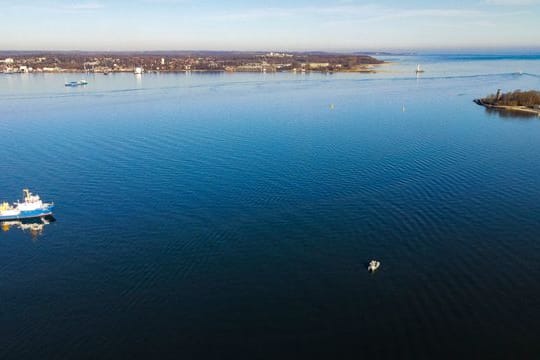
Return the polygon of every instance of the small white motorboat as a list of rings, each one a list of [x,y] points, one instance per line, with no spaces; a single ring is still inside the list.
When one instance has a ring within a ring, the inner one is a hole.
[[[375,260],[371,260],[369,263],[368,267],[368,271],[371,272],[373,272],[377,270],[380,266],[380,262]]]

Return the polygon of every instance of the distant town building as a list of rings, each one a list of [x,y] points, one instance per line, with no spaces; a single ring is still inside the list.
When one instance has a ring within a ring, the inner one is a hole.
[[[263,65],[259,63],[246,63],[248,64],[241,65],[236,67],[236,71],[241,72],[262,72],[263,70]]]
[[[330,66],[330,63],[326,62],[324,63],[314,63],[302,64],[303,67],[306,67],[310,69],[315,69],[326,68]]]
[[[271,52],[266,54],[267,57],[275,57],[279,58],[290,57],[294,56],[292,54],[280,53],[275,52]]]

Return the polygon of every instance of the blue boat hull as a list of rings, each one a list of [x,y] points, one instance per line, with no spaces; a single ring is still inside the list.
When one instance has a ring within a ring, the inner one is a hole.
[[[4,216],[0,215],[0,221],[22,220],[23,219],[41,218],[42,217],[50,216],[52,215],[52,211],[54,208],[54,206],[51,206],[51,207],[39,209],[31,211],[22,211],[20,214],[11,216]]]

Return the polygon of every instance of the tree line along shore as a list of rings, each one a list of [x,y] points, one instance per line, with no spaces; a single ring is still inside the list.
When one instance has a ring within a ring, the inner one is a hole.
[[[514,111],[525,112],[533,114],[538,114],[540,117],[540,91],[530,90],[527,91],[517,90],[505,93],[502,93],[500,89],[495,94],[491,94],[483,98],[475,99],[474,102],[487,108],[492,109],[506,111]]]

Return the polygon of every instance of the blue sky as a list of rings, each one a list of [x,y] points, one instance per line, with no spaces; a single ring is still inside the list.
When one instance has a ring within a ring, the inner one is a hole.
[[[184,49],[235,50],[365,50],[461,48],[540,48],[540,0],[484,0],[456,1],[390,0],[374,1],[340,0],[336,1],[278,0],[257,1],[233,0],[106,0],[72,1],[44,0],[10,1],[0,0],[0,49],[7,50],[180,50]]]

